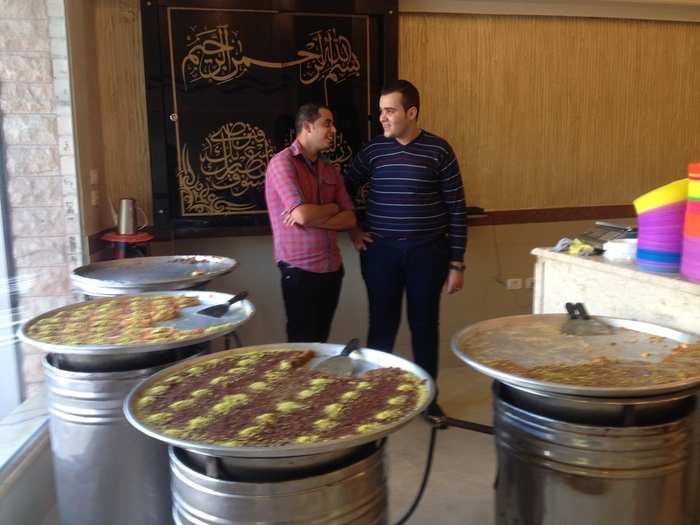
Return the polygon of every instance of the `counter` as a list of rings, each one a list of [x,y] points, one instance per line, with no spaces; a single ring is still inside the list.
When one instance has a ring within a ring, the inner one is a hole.
[[[700,285],[690,282],[678,274],[666,274],[646,272],[639,269],[635,263],[611,262],[601,256],[583,257],[554,252],[547,248],[535,248],[531,253],[537,258],[535,266],[533,298],[533,313],[565,313],[564,303],[569,302],[583,302],[591,314],[634,319],[653,323],[692,333],[700,333]]]

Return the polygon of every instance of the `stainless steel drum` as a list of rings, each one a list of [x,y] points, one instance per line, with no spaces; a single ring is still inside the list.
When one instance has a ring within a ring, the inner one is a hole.
[[[219,477],[213,477],[191,460],[186,451],[175,447],[170,448],[172,480],[173,516],[176,525],[269,525],[283,523],[287,525],[382,525],[387,523],[387,491],[383,460],[383,448],[379,442],[356,448],[354,454],[311,475],[298,474],[279,482],[277,470],[260,470],[255,478],[247,476],[245,481],[238,480],[235,473],[229,472]]]
[[[517,389],[495,382],[494,395],[494,415],[498,468],[495,508],[497,525],[686,525],[694,523],[696,504],[693,465],[691,459],[694,392],[687,392],[651,399],[637,398],[623,399],[585,398]]]
[[[71,272],[70,278],[72,285],[87,295],[95,297],[107,297],[153,291],[191,289],[230,272],[238,266],[237,260],[225,257],[204,255],[175,255],[171,256],[156,256],[113,260],[93,263],[77,268]]]
[[[134,385],[165,366],[114,372],[85,372],[62,370],[57,366],[55,355],[47,355],[43,362],[48,391],[50,433],[56,483],[59,517],[61,525],[106,525],[110,524],[151,525],[170,523],[170,495],[167,448],[164,444],[147,438],[128,424],[123,415],[122,405],[124,398]],[[184,355],[197,351],[196,347]]]
[[[692,522],[693,525],[700,525],[700,395],[696,391],[695,401],[696,405],[693,428],[693,439],[691,461],[693,466],[691,480],[691,486],[695,488],[695,518]]]
[[[254,314],[252,303],[243,300],[222,319],[207,318],[202,322],[231,323],[227,328],[206,335],[175,342],[133,345],[69,345],[50,344],[32,339],[28,334],[28,328],[39,319],[58,311],[49,312],[26,322],[19,335],[23,341],[49,353],[44,360],[44,369],[49,395],[49,423],[56,481],[59,516],[61,525],[161,525],[171,523],[171,505],[167,445],[147,438],[124,419],[123,402],[129,391],[137,384],[159,370],[180,360],[208,351],[210,340],[227,333],[246,321]],[[197,295],[203,304],[189,310],[194,310],[227,301],[232,295],[213,292],[190,292],[163,292],[142,295]],[[161,323],[173,323],[182,328],[189,328],[198,322],[193,311],[187,311],[179,319]],[[63,310],[78,307],[84,302],[58,309]]]
[[[451,342],[454,353],[472,367],[496,380],[494,391],[494,424],[498,462],[496,490],[496,525],[689,525],[697,523],[699,457],[697,451],[695,395],[700,381],[696,346],[699,336],[648,323],[605,317],[597,318],[612,329],[573,335],[566,327],[567,315],[527,315],[494,319],[474,324],[458,333]],[[689,359],[678,368],[677,356]]]
[[[411,372],[425,381],[427,391],[420,405],[400,419],[379,429],[359,435],[317,443],[291,444],[275,447],[231,447],[176,438],[162,433],[142,422],[136,415],[135,404],[140,395],[163,377],[208,360],[207,355],[174,365],[145,380],[130,393],[124,403],[125,416],[136,428],[156,439],[171,445],[171,468],[173,476],[173,516],[177,524],[208,525],[266,525],[279,524],[370,525],[386,523],[386,492],[380,440],[409,422],[428,406],[435,394],[435,384],[425,371],[403,358],[376,350],[362,348],[351,353],[357,375],[374,368],[395,367]],[[216,353],[217,359],[229,353],[241,353],[279,348],[290,349],[312,349],[317,355],[307,366],[342,351],[343,345],[312,343],[285,343],[283,344],[254,346]]]

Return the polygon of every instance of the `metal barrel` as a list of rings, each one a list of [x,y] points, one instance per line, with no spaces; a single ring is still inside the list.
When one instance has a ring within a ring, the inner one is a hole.
[[[693,525],[700,525],[700,409],[696,409],[694,417],[693,436],[693,442],[691,458],[692,469],[691,478],[691,486],[696,488],[694,496],[696,501],[695,516],[694,520],[692,521]],[[700,407],[700,394],[696,394],[696,407]]]
[[[499,384],[494,389],[494,416],[498,469],[496,484],[496,525],[690,525],[695,519],[694,465],[691,460],[694,408],[693,394],[686,393],[659,399],[617,400],[533,393]]]
[[[164,367],[168,363],[160,363],[144,368],[103,372],[67,370],[62,368],[65,364],[54,354],[48,354],[43,362],[49,397],[49,424],[56,482],[59,517],[61,525],[165,525],[172,523],[170,512],[171,504],[167,446],[134,429],[124,418],[122,405],[126,396],[137,383]],[[195,346],[190,355],[199,350]]]
[[[382,444],[361,447],[361,453],[320,473],[282,481],[270,481],[266,470],[261,471],[258,481],[251,481],[250,470],[246,472],[245,481],[236,481],[229,470],[218,478],[206,473],[191,460],[188,451],[174,447],[170,448],[170,462],[172,478],[173,518],[177,525],[263,525],[283,523],[287,525],[387,525],[387,493]]]

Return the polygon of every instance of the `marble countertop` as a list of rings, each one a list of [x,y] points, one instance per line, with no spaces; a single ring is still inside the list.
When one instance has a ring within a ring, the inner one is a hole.
[[[693,283],[677,273],[655,273],[642,270],[633,262],[613,262],[601,256],[576,256],[553,251],[549,248],[538,247],[532,250],[531,254],[541,259],[584,267],[588,269],[617,275],[624,279],[629,279],[669,288],[691,294],[700,296],[700,284]]]

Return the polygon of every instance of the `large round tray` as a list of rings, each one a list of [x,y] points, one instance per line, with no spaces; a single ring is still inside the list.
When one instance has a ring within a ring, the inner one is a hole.
[[[213,325],[228,323],[232,323],[216,331],[186,339],[169,342],[142,342],[131,345],[64,345],[48,343],[37,340],[28,335],[29,329],[38,321],[62,311],[66,311],[85,305],[97,305],[114,299],[102,299],[71,304],[42,314],[24,323],[18,333],[21,340],[37,348],[50,353],[100,356],[142,354],[193,345],[213,339],[231,332],[251,318],[255,312],[253,304],[246,300],[233,304],[225,315],[219,318],[200,315],[196,312],[209,306],[226,303],[233,295],[227,293],[204,291],[162,291],[136,294],[119,298],[158,296],[196,296],[201,304],[181,309],[179,318],[157,323],[158,326],[170,326],[185,330],[197,328],[206,328]]]
[[[600,339],[609,338],[613,342],[615,336],[567,336],[563,338],[548,338],[538,334],[535,328],[544,324],[554,327],[561,327],[569,319],[567,315],[553,314],[541,314],[504,317],[476,323],[460,331],[452,338],[451,345],[454,354],[479,372],[512,386],[531,389],[536,391],[595,397],[631,397],[652,396],[679,391],[700,385],[700,376],[669,383],[619,387],[596,387],[554,383],[523,377],[494,368],[480,362],[474,355],[475,351],[487,348],[493,351],[488,357],[496,359],[506,354],[499,354],[501,348],[507,350],[508,358],[512,358],[514,349],[518,350],[517,364],[530,367],[539,359],[550,358],[554,355],[565,362],[569,358],[570,348],[597,337],[596,348],[600,346]],[[640,353],[649,352],[651,360],[662,360],[679,343],[691,344],[700,340],[700,336],[645,322],[600,316],[594,318],[616,328],[626,328],[639,334],[638,341],[618,340],[609,349],[608,357],[616,359],[639,359]]]
[[[71,272],[70,278],[73,285],[89,296],[112,296],[159,290],[176,290],[192,288],[232,271],[238,264],[236,260],[225,257],[202,255],[177,255],[173,256],[158,256],[112,260],[94,263],[79,267]],[[193,276],[192,272],[204,272]]]
[[[353,352],[350,357],[354,360],[356,376],[372,369],[394,367],[410,372],[426,382],[427,394],[421,404],[408,414],[378,431],[348,438],[308,444],[292,444],[281,447],[229,447],[178,439],[160,433],[143,423],[136,417],[133,405],[134,399],[164,376],[172,374],[200,362],[234,353],[249,352],[271,349],[307,349],[315,351],[317,356],[305,366],[310,366],[322,359],[336,355],[343,349],[343,345],[315,343],[280,343],[245,347],[193,358],[180,362],[148,378],[134,388],[125,399],[124,409],[127,420],[139,430],[152,437],[172,445],[207,455],[221,457],[270,458],[302,456],[325,453],[354,447],[377,440],[399,429],[425,409],[435,396],[435,386],[430,376],[421,368],[403,358],[382,351],[362,348]]]

